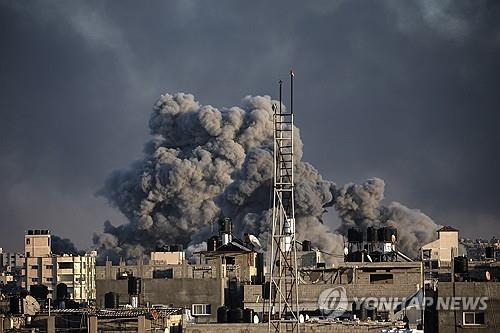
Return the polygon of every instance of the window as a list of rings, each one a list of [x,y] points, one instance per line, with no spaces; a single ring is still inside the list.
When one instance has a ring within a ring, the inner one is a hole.
[[[47,283],[48,282],[52,282],[53,280],[53,278],[49,277],[50,278],[46,278]]]
[[[26,257],[30,257],[30,252],[26,252]]]
[[[73,267],[73,263],[71,262],[61,262],[57,265],[59,265],[59,269],[72,269]]]
[[[53,269],[53,265],[46,265],[46,269]]]
[[[485,325],[485,313],[483,312],[464,312],[463,315],[463,321],[464,325]]]
[[[28,237],[26,240],[26,244],[29,245],[30,244],[30,240]]]
[[[38,269],[38,265],[32,265],[31,268],[34,269]]]
[[[393,284],[393,274],[387,274],[381,273],[383,274],[370,274],[370,284]]]
[[[192,315],[195,316],[203,316],[210,315],[211,313],[211,304],[192,304]]]
[[[38,282],[38,278],[32,278],[31,281],[34,282]]]

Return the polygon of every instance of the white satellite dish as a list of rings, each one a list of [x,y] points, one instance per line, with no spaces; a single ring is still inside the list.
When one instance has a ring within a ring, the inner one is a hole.
[[[254,246],[258,248],[261,248],[262,247],[260,243],[260,242],[256,236],[249,234],[248,237],[250,243]]]
[[[40,311],[40,306],[39,304],[34,297],[33,297],[29,295],[23,299],[23,304],[24,314],[31,316],[33,316],[38,312]]]

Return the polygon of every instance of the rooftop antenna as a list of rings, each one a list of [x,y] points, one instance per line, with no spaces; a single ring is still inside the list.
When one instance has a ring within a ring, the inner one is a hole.
[[[279,107],[273,106],[274,151],[273,200],[272,231],[271,243],[269,248],[271,256],[270,265],[270,275],[268,311],[268,332],[299,332],[299,314],[298,289],[299,285],[296,250],[297,246],[295,230],[294,183],[294,157],[293,152],[294,148],[293,103],[293,84],[294,74],[292,69],[290,75],[291,84],[290,103],[290,111],[282,110],[282,80],[279,81]]]

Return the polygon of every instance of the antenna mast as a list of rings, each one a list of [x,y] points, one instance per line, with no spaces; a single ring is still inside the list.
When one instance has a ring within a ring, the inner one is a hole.
[[[294,72],[290,71],[291,86],[290,105],[290,111],[282,111],[282,80],[279,81],[279,106],[273,105],[274,149],[273,205],[271,246],[270,247],[271,258],[270,263],[269,308],[268,332],[299,332],[298,272],[297,263],[295,229],[294,184],[294,157],[293,152],[294,148],[293,103],[293,86]]]

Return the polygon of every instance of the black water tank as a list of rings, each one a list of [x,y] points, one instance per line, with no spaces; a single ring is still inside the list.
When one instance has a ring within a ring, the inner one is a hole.
[[[219,237],[217,236],[211,236],[207,241],[207,251],[216,251],[216,250],[219,246]]]
[[[134,276],[128,278],[128,294],[131,295],[139,295],[141,292],[141,279],[136,277],[132,277]]]
[[[31,285],[30,288],[30,295],[34,297],[35,299],[39,300],[43,300],[47,298],[48,294],[48,287],[44,285]]]
[[[367,230],[367,242],[377,242],[378,240],[378,229],[374,227],[368,227]]]
[[[243,310],[240,308],[233,308],[235,309],[230,309],[228,313],[228,322],[233,323],[242,323],[243,321]]]
[[[304,240],[302,243],[302,251],[306,252],[310,252],[312,247],[311,246],[311,241],[307,240]]]
[[[485,248],[485,258],[489,259],[493,259],[495,256],[494,248],[490,246],[489,246]]]
[[[219,233],[224,233],[231,234],[232,232],[232,222],[230,218],[223,218],[218,221],[219,228]]]
[[[255,283],[258,284],[262,284],[265,282],[264,265],[265,265],[264,258],[264,253],[257,253],[256,258],[256,271],[257,269]]]
[[[227,323],[228,321],[228,309],[226,306],[222,306],[217,309],[217,322],[220,323]]]
[[[114,309],[119,308],[119,293],[109,292],[105,294],[105,308],[112,308]]]
[[[61,300],[68,299],[68,288],[66,284],[64,283],[58,283],[56,287],[56,293],[57,299]]]
[[[460,256],[454,258],[454,272],[457,273],[464,273],[468,272],[468,262],[467,257]]]
[[[246,323],[253,323],[253,319],[254,313],[253,309],[246,308],[243,312],[243,322]]]
[[[378,230],[378,241],[383,242],[392,242],[392,238],[393,234],[397,239],[397,229],[389,227],[383,227],[379,229]]]
[[[388,241],[386,239],[387,228],[385,227],[381,227],[383,228],[379,228],[377,232],[378,234],[378,239],[380,242],[384,242]]]
[[[20,314],[21,312],[22,306],[21,304],[22,300],[21,298],[16,296],[12,296],[9,301],[10,309],[10,313],[13,314]],[[0,323],[1,324],[3,325],[3,323]]]
[[[348,228],[348,241],[351,242],[362,242],[363,240],[363,235],[362,231],[360,231],[354,228],[350,228],[349,230]]]
[[[262,294],[264,299],[269,299],[270,297],[270,289],[271,285],[269,281],[266,281],[262,286]],[[276,295],[276,288],[273,284],[272,291],[274,298]]]

